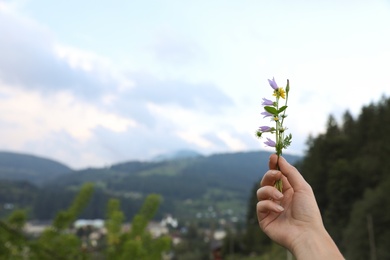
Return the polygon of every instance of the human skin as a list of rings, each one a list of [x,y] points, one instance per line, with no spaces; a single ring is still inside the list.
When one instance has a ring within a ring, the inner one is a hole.
[[[281,156],[278,158],[276,154],[270,156],[269,165],[269,169],[264,175],[257,193],[258,202],[257,205],[257,215],[260,228],[274,241],[288,249],[298,260],[329,259],[335,260],[344,259],[336,245],[324,227],[320,212],[311,186],[307,183],[297,169],[291,165]],[[273,186],[277,179],[282,179],[283,185],[283,193],[280,192]],[[278,165],[280,170],[276,170]]]

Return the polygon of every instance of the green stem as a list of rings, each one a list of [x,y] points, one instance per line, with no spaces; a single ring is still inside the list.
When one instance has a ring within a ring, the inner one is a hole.
[[[282,147],[280,144],[281,139],[282,141],[280,134],[280,128],[282,125],[280,122],[279,113],[278,115],[278,120],[274,121],[276,122],[276,153],[278,157],[276,167],[277,170],[279,170],[278,162],[279,158],[279,157],[282,153]],[[276,181],[274,186],[281,192],[282,192],[283,187],[281,178],[280,179]],[[277,95],[276,104],[276,109],[279,110],[279,98]],[[282,123],[283,121],[284,117],[283,119],[282,117]]]
[[[279,158],[282,154],[282,152],[284,145],[280,142],[284,142],[284,128],[280,134],[280,128],[283,128],[284,119],[285,117],[286,109],[282,113],[281,120],[280,119],[278,114],[278,121],[276,121],[276,153],[278,157],[276,166],[277,170],[281,170],[280,169],[278,165]],[[280,179],[276,181],[274,186],[281,192],[282,192],[283,188],[282,180]],[[289,81],[287,81],[286,92],[286,97],[285,106],[287,106],[288,99],[289,85]],[[277,96],[276,102],[277,110],[279,110],[279,96]]]
[[[278,120],[275,120],[276,136],[276,141],[275,139],[276,145],[276,152],[279,156],[279,130],[280,132],[279,123],[279,114],[276,115],[278,116],[274,116],[278,118]],[[279,98],[277,95],[276,102],[276,109],[278,112],[279,108]]]
[[[285,109],[283,112],[281,124],[283,125],[284,120],[286,111]],[[286,92],[286,97],[285,106],[287,106],[288,98],[288,92]]]

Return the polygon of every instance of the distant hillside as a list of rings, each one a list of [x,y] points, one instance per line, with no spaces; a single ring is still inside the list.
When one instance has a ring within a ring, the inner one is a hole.
[[[28,207],[31,213],[30,217],[37,219],[52,219],[56,212],[67,207],[80,187],[86,182],[94,182],[96,188],[92,200],[84,212],[82,218],[105,218],[107,201],[111,198],[118,198],[121,202],[121,207],[129,219],[138,209],[146,195],[153,193],[161,194],[164,199],[159,211],[158,216],[169,213],[181,219],[188,219],[208,217],[212,208],[214,214],[230,214],[238,219],[244,219],[246,212],[249,197],[254,185],[259,182],[262,176],[267,171],[270,152],[248,152],[217,154],[209,156],[197,156],[188,158],[146,162],[134,161],[125,162],[102,168],[90,168],[74,171],[68,167],[55,161],[30,155],[5,152],[0,152],[0,187],[4,190],[0,204],[7,205],[13,204],[17,208]],[[291,163],[297,162],[301,157],[284,154]],[[29,185],[28,181],[37,185]]]
[[[153,158],[153,161],[160,161],[173,160],[189,158],[193,158],[202,156],[201,154],[195,151],[191,150],[180,150],[172,153],[164,154],[162,154],[157,156]]]
[[[21,180],[28,181],[35,184],[41,184],[45,181],[55,178],[65,173],[68,173],[72,171],[72,169],[63,164],[50,159],[40,157],[32,155],[18,153],[8,152],[0,152],[0,180]]]
[[[183,218],[190,218],[202,212],[211,206],[221,211],[232,210],[243,218],[246,213],[246,207],[249,196],[254,184],[259,182],[268,167],[269,152],[243,152],[241,153],[230,153],[156,162],[143,162],[135,161],[117,164],[107,168],[92,168],[76,171],[59,177],[45,184],[46,189],[57,192],[64,188],[76,190],[85,182],[95,182],[100,198],[99,203],[90,207],[87,212],[102,212],[102,198],[115,197],[120,198],[128,205],[138,205],[147,194],[156,193],[163,195],[164,201],[161,207],[160,213],[172,213]],[[292,163],[296,162],[300,157],[286,154],[285,157]],[[58,204],[59,201],[41,199],[46,202],[42,207],[49,207],[49,204]],[[129,217],[133,212],[126,212]],[[105,217],[93,215],[88,217]]]

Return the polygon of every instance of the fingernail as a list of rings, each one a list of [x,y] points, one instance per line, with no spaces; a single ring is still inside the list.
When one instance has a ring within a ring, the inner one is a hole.
[[[274,197],[275,199],[279,199],[283,198],[284,195],[280,192],[278,191],[274,193]]]
[[[281,205],[277,205],[276,207],[277,211],[281,212],[285,210],[284,209]]]

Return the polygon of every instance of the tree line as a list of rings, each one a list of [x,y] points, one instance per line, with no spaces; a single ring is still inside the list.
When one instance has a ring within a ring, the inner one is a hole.
[[[372,259],[390,259],[390,251],[388,247],[390,240],[390,198],[388,194],[390,186],[390,100],[384,97],[380,101],[363,107],[360,113],[355,119],[348,110],[343,113],[341,120],[337,121],[334,116],[330,115],[326,124],[326,131],[316,136],[310,136],[307,141],[307,149],[303,158],[295,165],[312,187],[319,205],[325,226],[347,259],[361,260]],[[269,239],[259,230],[255,211],[257,199],[255,194],[259,184],[255,183],[248,208],[246,231],[237,244],[237,250],[245,254],[255,253],[262,254],[271,252],[273,245]]]

